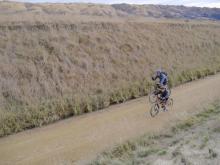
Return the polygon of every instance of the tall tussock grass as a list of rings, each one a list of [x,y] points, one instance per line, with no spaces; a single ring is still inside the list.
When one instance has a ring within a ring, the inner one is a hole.
[[[42,22],[23,22],[7,23],[0,27],[0,129],[0,136],[4,136],[30,128],[41,126],[71,116],[87,113],[105,108],[113,104],[121,103],[125,101],[147,95],[152,84],[150,79],[151,75],[155,69],[162,68],[169,72],[170,86],[174,86],[186,82],[202,78],[208,75],[212,75],[220,71],[220,25],[217,23],[180,22],[176,21],[168,22],[117,22],[88,21],[80,23],[60,22],[59,24]]]

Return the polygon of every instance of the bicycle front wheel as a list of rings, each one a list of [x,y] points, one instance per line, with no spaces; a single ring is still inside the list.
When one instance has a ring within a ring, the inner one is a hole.
[[[155,117],[159,112],[159,105],[158,104],[154,104],[151,108],[150,112],[151,116],[151,117]]]
[[[155,103],[157,100],[157,94],[156,96],[154,91],[150,93],[149,96],[149,102],[151,103]]]

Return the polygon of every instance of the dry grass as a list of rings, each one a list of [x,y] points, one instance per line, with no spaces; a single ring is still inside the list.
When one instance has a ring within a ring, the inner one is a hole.
[[[40,22],[33,18],[34,21],[27,21],[29,17],[25,17],[26,21],[6,21],[4,16],[0,16],[0,56],[0,136],[6,135],[25,129],[43,125],[69,116],[76,115],[93,111],[107,107],[111,104],[123,102],[129,99],[136,98],[147,94],[151,84],[150,76],[155,69],[159,68],[163,68],[169,72],[171,81],[170,84],[175,85],[203,77],[220,71],[220,24],[217,22],[211,22],[205,21],[201,23],[197,21],[190,21],[188,22],[171,20],[155,21],[127,21],[123,19],[113,19],[103,21],[100,19],[89,21],[70,21],[68,16],[64,17],[62,21],[52,21],[49,16],[43,18]]]

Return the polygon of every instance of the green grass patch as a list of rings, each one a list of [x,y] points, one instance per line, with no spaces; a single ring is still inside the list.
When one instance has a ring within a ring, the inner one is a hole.
[[[142,158],[145,157],[146,157],[152,154],[156,154],[159,150],[160,149],[151,148],[149,149],[142,149],[142,150],[137,152],[137,156]]]
[[[201,149],[205,148],[205,147],[207,144],[209,140],[209,138],[210,137],[207,136],[203,137],[202,142],[202,143],[199,148]]]
[[[220,113],[220,106],[216,104],[213,104],[212,107],[192,117],[191,117],[182,123],[176,125],[176,126],[172,128],[172,132],[177,132],[182,130],[186,130],[190,128],[196,124],[197,124],[209,118],[210,116],[215,115]]]
[[[162,150],[157,153],[159,154],[157,155],[162,156],[167,154],[167,151],[166,150]]]
[[[213,129],[214,132],[219,133],[220,133],[220,126],[218,127]]]

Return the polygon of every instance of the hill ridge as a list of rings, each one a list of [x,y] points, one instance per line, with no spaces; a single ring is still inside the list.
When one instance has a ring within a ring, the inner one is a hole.
[[[124,4],[126,3],[108,5],[104,4],[78,3],[36,3],[28,3],[5,1],[0,1],[0,15],[11,14],[9,15],[20,14],[36,14],[55,15],[53,14],[64,15],[68,14],[73,15],[95,16],[118,17],[136,17],[134,16],[149,18],[171,18],[175,19],[179,18],[186,19],[203,19],[216,20],[220,20],[220,8],[196,7],[177,6],[171,5],[142,5]]]

